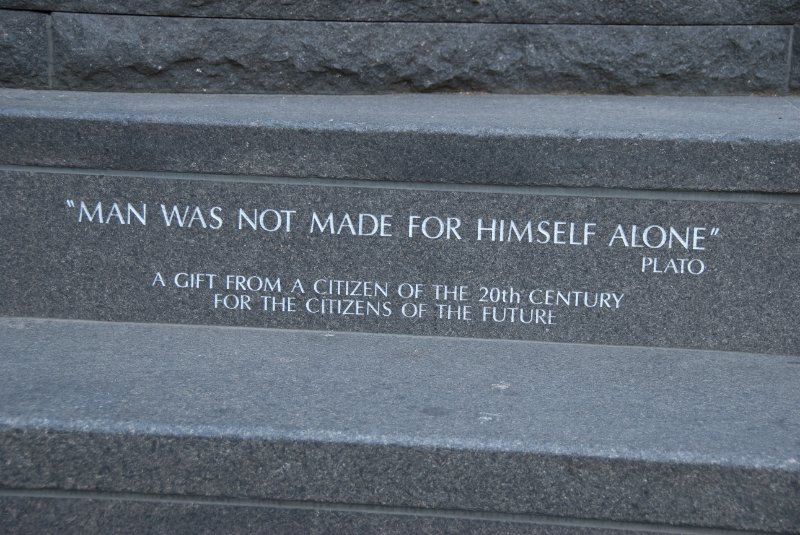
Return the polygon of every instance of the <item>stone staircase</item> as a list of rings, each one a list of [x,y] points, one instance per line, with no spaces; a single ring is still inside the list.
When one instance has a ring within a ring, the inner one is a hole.
[[[0,0],[0,403],[0,531],[7,533],[409,533],[800,533],[800,96],[800,1],[568,2],[557,0],[355,2]]]

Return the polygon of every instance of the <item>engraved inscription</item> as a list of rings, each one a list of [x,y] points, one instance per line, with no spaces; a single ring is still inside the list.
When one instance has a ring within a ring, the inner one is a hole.
[[[0,257],[4,283],[0,287],[0,314],[114,321],[141,321],[537,340],[546,341],[706,348],[781,353],[799,352],[796,296],[800,294],[800,239],[800,211],[794,202],[732,202],[674,199],[663,193],[652,199],[523,194],[288,183],[264,183],[8,171],[0,172],[0,246],[15,253]]]

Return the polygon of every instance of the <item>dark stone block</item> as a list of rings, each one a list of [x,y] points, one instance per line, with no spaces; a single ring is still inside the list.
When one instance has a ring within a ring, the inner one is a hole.
[[[710,98],[451,95],[315,96],[160,95],[0,90],[0,129],[15,133],[0,144],[0,164],[101,169],[190,172],[411,182],[707,191],[800,193],[800,100],[795,98]]]
[[[607,527],[604,523],[566,519],[526,519],[509,515],[509,519],[483,519],[480,514],[458,511],[437,515],[437,511],[394,511],[390,508],[372,509],[355,506],[351,508],[321,505],[319,510],[308,504],[266,505],[256,502],[210,502],[199,499],[176,500],[147,497],[83,496],[79,493],[62,497],[39,497],[35,494],[22,496],[0,495],[0,513],[6,533],[56,533],[64,535],[93,533],[136,534],[257,534],[379,534],[506,535],[652,535],[664,533],[663,529],[641,526]]]
[[[48,65],[48,16],[43,14],[27,12],[7,11],[0,10],[0,87],[35,88],[47,88],[49,83]]]
[[[72,11],[94,13],[132,14],[174,16],[352,21],[485,22],[567,24],[642,24],[649,25],[790,24],[800,20],[800,2],[796,0],[719,0],[712,2],[697,0],[497,0],[489,2],[454,0],[355,0],[344,2],[325,0],[294,2],[270,0],[126,0],[111,2],[101,0],[0,0],[0,6],[51,11]]]
[[[17,253],[0,257],[0,270],[9,282],[0,286],[0,314],[101,320],[253,326],[696,348],[790,354],[800,353],[795,296],[800,295],[800,243],[796,238],[800,215],[796,200],[746,203],[663,197],[655,199],[574,196],[384,188],[289,183],[258,183],[212,180],[0,171],[0,249]],[[184,272],[209,274],[193,285]]]
[[[764,531],[800,532],[800,465],[797,460],[800,394],[798,358],[735,353],[383,335],[0,318],[0,488],[75,491],[230,499],[269,500],[491,512]]]
[[[421,91],[468,91],[514,93],[551,92],[707,95],[786,92],[789,26],[732,26],[702,27],[383,23],[356,23],[166,18],[68,14],[54,13],[54,86],[65,89],[136,91],[264,93],[373,93]]]
[[[793,30],[793,45],[791,67],[790,66],[791,72],[789,82],[789,88],[793,91],[800,91],[800,25],[796,25]]]

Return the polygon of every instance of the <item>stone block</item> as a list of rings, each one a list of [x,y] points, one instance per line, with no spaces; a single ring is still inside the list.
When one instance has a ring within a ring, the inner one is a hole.
[[[333,0],[319,0],[300,2],[268,0],[125,0],[114,2],[99,0],[0,0],[0,6],[48,11],[198,17],[245,18],[257,19],[410,22],[542,23],[547,24],[733,25],[742,24],[790,24],[800,20],[800,2],[796,0],[726,0],[711,2],[695,0],[646,0],[498,0],[490,2],[467,2],[459,0],[411,1],[355,0],[344,3]]]
[[[789,89],[792,91],[800,91],[800,25],[796,25],[793,30],[793,48],[791,58],[791,71],[789,81]]]
[[[134,17],[54,13],[54,87],[71,90],[254,93],[370,93],[436,91],[520,93],[568,92],[573,93],[681,94],[712,95],[785,92],[790,26],[725,26],[707,27],[468,24],[370,23]]]
[[[709,98],[449,95],[314,96],[170,95],[0,90],[0,127],[15,134],[0,144],[0,164],[15,165],[302,178],[320,178],[421,183],[586,188],[596,188],[714,192],[800,193],[800,100],[792,97],[770,99],[737,97]]]
[[[257,183],[215,179],[194,180],[175,177],[51,172],[1,171],[0,176],[0,249],[17,251],[0,259],[0,269],[10,282],[0,287],[0,315],[98,320],[257,326],[263,327],[673,347],[786,354],[800,354],[795,297],[800,294],[800,244],[796,239],[800,213],[795,196],[771,202],[739,202],[733,197],[716,201],[665,196],[651,198],[553,195],[387,187],[370,188],[288,180]]]
[[[431,533],[478,535],[598,535],[656,535],[665,531],[648,525],[620,526],[610,523],[572,519],[532,518],[521,515],[487,515],[464,511],[439,512],[420,509],[414,510],[343,505],[286,503],[282,505],[254,500],[246,501],[227,500],[223,502],[195,497],[187,499],[162,498],[155,496],[141,496],[121,498],[94,494],[89,497],[81,493],[65,493],[55,496],[51,493],[28,493],[0,495],[0,511],[6,528],[13,533],[51,533],[83,535],[88,532],[99,533],[207,534],[300,533],[326,534],[345,533],[379,533],[384,534]]]
[[[49,37],[48,33],[49,17],[45,14],[29,12],[0,10],[0,87],[11,87],[36,89],[49,87]]]

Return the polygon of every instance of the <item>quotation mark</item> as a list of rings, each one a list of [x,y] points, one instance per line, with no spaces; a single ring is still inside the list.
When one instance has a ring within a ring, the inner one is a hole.
[[[713,227],[710,234],[711,236],[715,236],[719,234],[720,230],[718,227]]]
[[[70,208],[74,208],[75,206],[75,202],[72,200],[66,200],[66,205]]]

